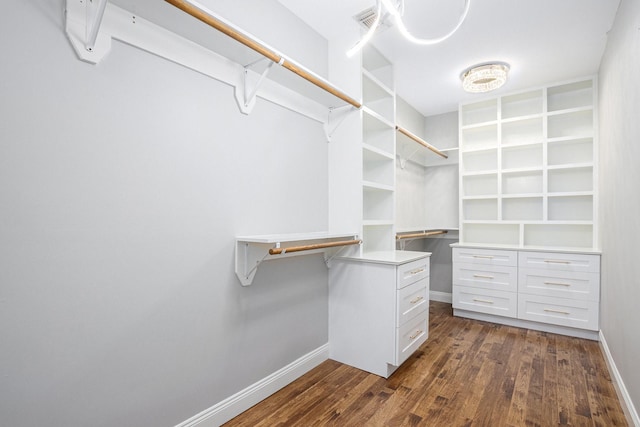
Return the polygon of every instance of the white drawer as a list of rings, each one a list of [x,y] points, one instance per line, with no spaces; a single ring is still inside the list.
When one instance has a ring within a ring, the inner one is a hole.
[[[426,257],[421,259],[397,266],[397,288],[400,289],[410,284],[429,276],[430,257]]]
[[[518,292],[526,294],[532,294],[552,297],[567,298],[579,300],[594,301],[599,301],[599,273],[585,272],[573,272],[519,268]]]
[[[404,362],[419,346],[427,340],[428,336],[428,311],[417,316],[396,330],[396,358],[395,365],[398,366]]]
[[[472,287],[461,286],[453,285],[453,308],[458,309],[515,318],[517,314],[517,293],[513,292],[497,291]]]
[[[524,268],[533,268],[560,271],[583,272],[593,272],[598,273],[600,270],[600,256],[591,254],[556,253],[548,252],[519,252],[519,267]]]
[[[428,310],[429,306],[428,289],[429,280],[427,277],[416,282],[397,291],[398,295],[397,304],[397,321],[396,326],[401,326],[413,317],[422,312]]]
[[[599,303],[594,301],[581,301],[544,296],[523,294],[519,296],[518,307],[518,318],[528,320],[577,328],[598,331],[598,315]]]
[[[499,290],[513,292],[517,292],[517,267],[511,267],[476,264],[456,264],[453,269],[453,284],[495,290]]]
[[[486,265],[509,266],[517,266],[518,260],[517,251],[494,250],[486,249],[464,248],[453,248],[453,263],[482,264]]]

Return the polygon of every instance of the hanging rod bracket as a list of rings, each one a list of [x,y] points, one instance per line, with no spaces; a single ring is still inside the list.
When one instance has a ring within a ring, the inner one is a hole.
[[[344,105],[340,107],[330,107],[328,113],[327,121],[325,122],[323,126],[327,142],[331,142],[333,135],[347,117],[349,113],[355,109],[355,107],[348,105]]]
[[[408,161],[417,153],[420,151],[420,148],[416,148],[418,149],[413,150],[409,155],[404,158],[403,159],[401,155],[399,152],[398,156],[400,164],[401,169],[405,169],[407,162]]]
[[[65,7],[65,32],[73,48],[80,60],[94,64],[99,63],[109,52],[111,48],[111,42],[112,36],[104,30],[105,10],[106,12],[108,0],[66,0]]]
[[[248,115],[253,109],[255,105],[257,93],[263,83],[267,77],[275,62],[265,57],[248,64],[243,67],[243,84],[240,91],[236,86],[236,98],[241,112]],[[256,68],[259,64],[265,64],[261,71],[254,72],[252,69]],[[282,63],[283,59],[279,62]]]

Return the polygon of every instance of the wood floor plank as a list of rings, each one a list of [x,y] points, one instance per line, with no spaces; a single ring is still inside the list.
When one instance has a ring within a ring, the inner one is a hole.
[[[318,426],[355,427],[395,427],[414,426],[437,427],[505,427],[570,425],[575,426],[627,426],[600,348],[597,342],[454,317],[449,304],[430,302],[429,339],[390,378],[386,379],[331,360],[326,361],[294,382],[227,423],[226,427]]]

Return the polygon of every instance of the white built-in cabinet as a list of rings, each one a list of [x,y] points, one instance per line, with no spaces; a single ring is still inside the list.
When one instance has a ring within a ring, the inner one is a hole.
[[[597,219],[597,85],[594,78],[586,78],[461,105],[459,111],[460,162],[459,177],[460,203],[460,244],[453,245],[453,305],[455,314],[589,338],[597,339],[600,288]]]
[[[329,326],[330,358],[387,378],[428,339],[429,282],[430,262],[429,253],[405,251],[385,251],[352,257],[343,257],[335,259],[330,270],[329,291]]]
[[[587,338],[596,339],[599,325],[600,265],[600,255],[595,253],[542,251],[469,247],[457,244],[453,249],[453,306],[455,315]]]
[[[362,92],[363,96],[362,121],[362,152],[363,172],[362,183],[363,209],[362,232],[364,253],[375,251],[392,251],[395,247],[395,143],[396,139],[395,124],[395,96],[392,64],[373,47],[367,46],[362,52]]]
[[[468,244],[487,244],[526,248],[565,248],[591,250],[597,247],[596,195],[597,169],[596,94],[594,80],[590,78],[461,105],[459,112],[460,132],[460,242]]]

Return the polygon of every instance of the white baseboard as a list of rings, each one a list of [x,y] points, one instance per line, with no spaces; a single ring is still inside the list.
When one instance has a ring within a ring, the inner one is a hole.
[[[443,302],[451,304],[452,302],[452,295],[453,294],[444,292],[436,291],[430,291],[429,294],[429,299],[433,301],[436,301]]]
[[[627,421],[636,427],[640,427],[640,419],[620,374],[617,368],[614,360],[611,354],[605,338],[601,330],[599,336],[599,341],[604,354],[617,393],[623,410],[627,418]]]
[[[329,345],[328,343],[305,355],[288,365],[270,375],[185,421],[175,427],[217,427],[228,421],[292,382],[329,358]]]

